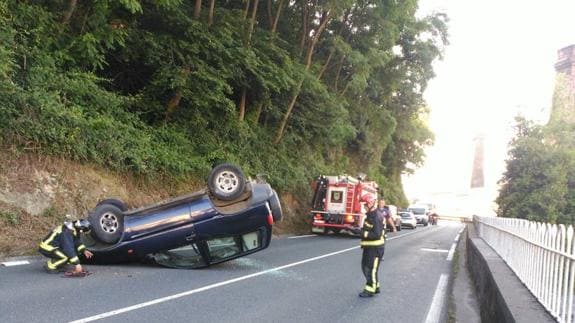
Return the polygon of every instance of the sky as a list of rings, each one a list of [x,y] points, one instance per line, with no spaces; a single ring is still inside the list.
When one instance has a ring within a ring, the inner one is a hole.
[[[537,123],[545,123],[549,116],[555,77],[554,67],[559,49],[575,43],[575,0],[555,0],[537,1],[515,0],[420,0],[418,15],[424,15],[434,11],[447,13],[449,17],[449,44],[445,49],[444,59],[434,65],[436,76],[429,84],[424,96],[430,108],[429,125],[436,137],[435,145],[426,150],[427,158],[424,166],[418,169],[414,175],[402,177],[408,199],[431,199],[438,196],[464,196],[469,194],[474,147],[473,138],[481,133],[485,135],[485,178],[486,186],[482,193],[482,203],[490,203],[497,194],[497,183],[505,169],[508,142],[513,136],[514,117],[519,114]]]

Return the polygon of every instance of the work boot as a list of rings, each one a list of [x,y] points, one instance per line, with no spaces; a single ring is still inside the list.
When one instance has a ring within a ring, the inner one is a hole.
[[[366,290],[363,290],[359,295],[359,297],[365,298],[366,297],[373,297],[374,295],[375,294]]]
[[[375,291],[375,294],[379,294],[380,292],[380,287],[377,287]]]
[[[43,268],[45,272],[49,273],[50,274],[57,274],[63,272],[63,270],[58,268],[54,269],[50,269],[47,265],[48,264],[44,264]]]

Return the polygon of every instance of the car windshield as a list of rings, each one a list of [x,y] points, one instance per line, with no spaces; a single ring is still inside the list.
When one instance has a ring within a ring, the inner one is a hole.
[[[411,215],[408,213],[400,213],[400,216],[403,218],[411,218]]]
[[[425,214],[425,208],[410,208],[411,211],[415,214],[420,215]]]

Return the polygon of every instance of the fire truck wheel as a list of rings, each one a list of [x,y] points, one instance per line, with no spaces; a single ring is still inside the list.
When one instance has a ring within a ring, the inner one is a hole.
[[[341,230],[342,229],[336,228],[332,229],[331,229],[334,234],[339,234]]]

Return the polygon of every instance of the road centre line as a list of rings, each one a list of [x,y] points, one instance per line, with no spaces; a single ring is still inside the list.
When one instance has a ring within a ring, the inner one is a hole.
[[[288,237],[288,239],[296,239],[301,238],[314,237],[318,235],[313,234],[309,234],[309,235],[293,236]]]
[[[440,322],[441,314],[445,297],[448,280],[448,274],[442,274],[438,282],[432,301],[431,305],[426,318],[425,323],[435,323]]]
[[[156,299],[146,302],[122,308],[96,315],[69,322],[71,323],[80,323],[89,322],[117,315],[157,304],[180,298],[215,288],[227,285],[273,272],[296,266],[324,258],[347,252],[353,250],[358,249],[360,246],[353,247],[330,253],[323,255],[310,258],[297,262],[277,267],[232,279],[191,290],[169,296]],[[391,240],[424,231],[418,231],[389,238],[386,240]]]

